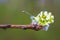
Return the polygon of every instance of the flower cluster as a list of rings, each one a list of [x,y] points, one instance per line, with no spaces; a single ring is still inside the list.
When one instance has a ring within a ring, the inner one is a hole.
[[[35,19],[38,23],[39,24],[43,26],[47,25],[54,22],[54,17],[51,12],[43,11],[41,11],[35,18]]]

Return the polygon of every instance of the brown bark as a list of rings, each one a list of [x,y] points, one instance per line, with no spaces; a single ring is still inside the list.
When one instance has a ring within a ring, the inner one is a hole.
[[[43,28],[43,26],[39,25],[33,25],[29,24],[31,25],[0,25],[0,28],[6,29],[9,28],[13,28],[24,29],[32,29],[37,31]]]

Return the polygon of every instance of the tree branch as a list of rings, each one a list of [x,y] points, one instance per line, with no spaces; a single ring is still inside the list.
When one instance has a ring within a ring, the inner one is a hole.
[[[9,28],[13,28],[24,29],[32,29],[37,31],[43,28],[43,26],[39,25],[35,25],[29,24],[31,25],[0,25],[0,28],[6,29]]]

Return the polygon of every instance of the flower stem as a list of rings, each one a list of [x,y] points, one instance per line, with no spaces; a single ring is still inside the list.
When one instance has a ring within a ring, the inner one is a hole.
[[[31,25],[0,25],[0,28],[7,29],[8,28],[12,28],[23,29],[32,29],[37,31],[43,28],[43,26],[39,25],[35,25],[29,24]]]

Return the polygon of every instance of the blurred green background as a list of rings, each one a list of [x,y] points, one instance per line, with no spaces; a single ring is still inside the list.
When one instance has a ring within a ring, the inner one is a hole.
[[[31,22],[30,17],[24,13],[20,12],[23,10],[26,10],[27,11],[33,15],[35,16],[41,11],[48,11],[52,12],[55,17],[55,23],[51,24],[49,30],[47,32],[42,30],[38,31],[31,30],[27,29],[29,30],[17,29],[12,29],[10,28],[6,30],[0,29],[0,40],[60,40],[60,23],[59,25],[60,21],[60,0],[2,0],[4,1],[0,0],[0,24],[30,24]]]

